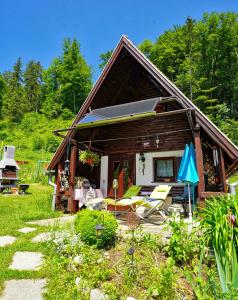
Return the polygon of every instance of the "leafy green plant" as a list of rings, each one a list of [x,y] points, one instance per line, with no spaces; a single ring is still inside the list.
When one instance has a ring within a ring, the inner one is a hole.
[[[193,256],[199,252],[200,245],[201,244],[197,242],[198,238],[195,231],[190,231],[188,227],[190,225],[186,224],[182,219],[178,222],[174,220],[169,223],[170,227],[172,231],[172,235],[167,246],[166,245],[166,250],[169,256],[173,258],[175,262],[180,264],[189,261]]]
[[[157,280],[152,282],[152,283],[148,289],[148,296],[149,296],[153,299],[162,299],[167,300],[176,298],[176,274],[174,268],[174,263],[173,259],[169,258],[166,262],[166,263],[156,270],[154,270],[155,273],[158,278]]]
[[[205,209],[202,212],[202,217],[201,225],[203,226],[206,236],[208,245],[214,249],[218,273],[223,294],[232,299],[238,290],[238,263],[237,259],[238,243],[237,227],[238,207],[238,202],[237,197],[229,196],[214,198],[207,200]]]
[[[113,244],[115,240],[116,231],[118,226],[117,222],[114,216],[108,212],[92,210],[85,209],[85,210],[78,212],[75,222],[75,228],[78,233],[80,233],[82,240],[89,245],[94,245],[100,248],[107,247]],[[100,237],[97,237],[96,232],[95,226],[99,224],[103,225],[103,231]]]

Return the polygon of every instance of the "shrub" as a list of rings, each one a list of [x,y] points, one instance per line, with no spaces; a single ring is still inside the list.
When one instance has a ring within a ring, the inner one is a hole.
[[[75,223],[75,230],[81,235],[81,239],[88,245],[95,245],[99,248],[107,247],[113,244],[115,238],[116,232],[118,225],[116,220],[114,216],[107,212],[92,210],[86,209],[80,212],[79,212],[76,218]],[[99,224],[103,224],[104,229],[101,236],[97,238],[95,226]]]
[[[198,242],[198,239],[195,232],[194,231],[190,231],[188,227],[189,225],[184,222],[182,220],[178,222],[174,221],[170,221],[170,226],[172,231],[172,235],[166,248],[168,255],[173,258],[176,263],[184,263],[191,259],[194,255],[198,253],[200,249],[201,243]]]

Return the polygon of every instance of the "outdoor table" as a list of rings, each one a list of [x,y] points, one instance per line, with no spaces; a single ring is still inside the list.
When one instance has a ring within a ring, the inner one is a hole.
[[[75,189],[75,199],[73,200],[79,201],[79,208],[80,208],[85,205],[87,205],[86,196],[86,195],[89,190],[84,188],[80,189]],[[95,191],[96,198],[94,199],[97,199],[102,198],[103,200],[103,198],[102,193],[100,189],[93,190]]]

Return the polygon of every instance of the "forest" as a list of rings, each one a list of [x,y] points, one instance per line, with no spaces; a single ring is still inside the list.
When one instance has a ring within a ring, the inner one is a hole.
[[[6,143],[16,145],[19,159],[33,159],[34,157],[48,159],[56,149],[60,141],[51,133],[54,129],[69,126],[93,85],[92,78],[92,70],[80,51],[80,42],[76,39],[67,38],[63,41],[62,54],[53,60],[50,66],[44,69],[40,61],[31,60],[25,64],[20,57],[13,65],[12,70],[3,71],[0,75],[0,146]],[[188,16],[183,25],[177,25],[162,34],[154,41],[146,39],[139,45],[140,50],[204,112],[234,143],[238,145],[238,13],[218,13],[204,14],[201,20],[194,20]],[[113,51],[109,51],[99,56],[100,62],[99,66],[102,70]],[[41,157],[36,155],[35,153],[42,153]]]

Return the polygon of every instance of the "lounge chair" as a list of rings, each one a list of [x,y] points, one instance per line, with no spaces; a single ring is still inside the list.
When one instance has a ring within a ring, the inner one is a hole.
[[[138,195],[141,189],[141,186],[131,185],[133,186],[130,186],[123,196],[123,198],[115,200],[110,198],[107,198],[104,200],[107,205],[107,210],[109,211],[118,213],[123,212],[132,211],[130,210],[135,210],[136,206],[144,202],[144,198]]]
[[[165,214],[167,211],[172,202],[172,197],[168,197],[169,191],[170,193],[171,186],[165,185],[160,185],[155,188],[151,194],[149,198],[145,199],[145,200],[136,210],[137,215],[142,219],[146,218],[157,212],[164,218],[162,219],[167,219]]]

